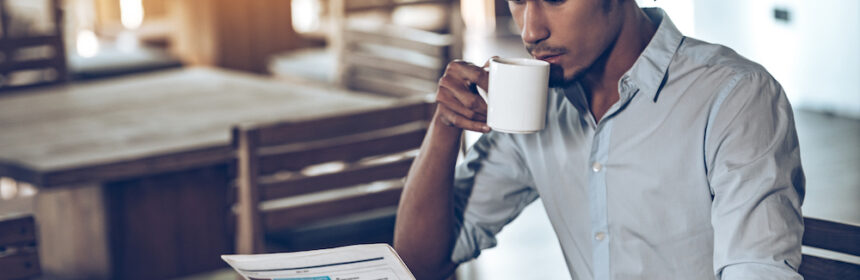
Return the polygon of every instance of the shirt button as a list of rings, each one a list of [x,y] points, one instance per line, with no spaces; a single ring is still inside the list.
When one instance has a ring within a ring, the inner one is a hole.
[[[602,241],[606,238],[606,234],[603,232],[599,232],[595,234],[594,238],[598,241]]]
[[[598,172],[602,169],[602,165],[598,162],[594,162],[592,166],[593,173],[594,172]]]

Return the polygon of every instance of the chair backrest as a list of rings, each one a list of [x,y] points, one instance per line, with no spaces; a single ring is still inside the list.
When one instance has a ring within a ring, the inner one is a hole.
[[[0,279],[25,279],[35,277],[41,274],[38,254],[36,244],[35,220],[31,215],[4,218],[0,216],[0,272]]]
[[[463,27],[458,0],[332,0],[329,6],[333,29],[329,42],[335,53],[337,64],[335,76],[337,83],[346,88],[394,96],[420,95],[435,92],[438,80],[449,61],[462,56],[463,34]],[[431,31],[398,25],[388,22],[372,22],[350,21],[351,14],[365,12],[369,10],[390,10],[396,7],[434,4],[443,9],[422,11],[426,13],[441,12],[446,20],[444,27]]]
[[[434,105],[423,100],[410,99],[391,107],[346,114],[315,120],[258,125],[238,126],[233,130],[238,159],[238,184],[236,248],[239,253],[264,253],[263,238],[265,232],[294,228],[306,224],[397,205],[405,176],[425,135]]]
[[[14,16],[10,14],[10,6],[7,0],[0,0],[0,52],[0,93],[10,89],[22,88],[65,81],[67,74],[66,56],[63,40],[62,8],[60,0],[50,0],[49,5],[53,29],[51,34],[18,34],[12,29]]]
[[[805,230],[802,243],[805,246],[822,249],[855,256],[860,256],[860,227],[846,224],[811,218],[804,218]],[[804,254],[803,258],[799,271],[807,280],[824,279],[860,279],[860,265],[841,261]]]

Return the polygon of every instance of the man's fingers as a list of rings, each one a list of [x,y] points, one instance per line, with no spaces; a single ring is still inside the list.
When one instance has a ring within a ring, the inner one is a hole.
[[[438,109],[442,115],[443,121],[447,125],[456,127],[472,131],[484,133],[489,132],[490,128],[483,122],[476,121],[470,120],[461,115],[445,106],[439,106]]]
[[[461,84],[459,80],[453,76],[446,73],[440,81],[439,84],[439,92],[436,94],[443,94],[443,89],[447,89],[444,93],[449,94],[458,100],[464,107],[482,114],[486,115],[487,111],[487,107],[486,103],[477,93],[473,93],[467,85]]]
[[[477,94],[475,87],[477,85],[486,90],[488,79],[488,72],[482,67],[460,60],[448,64],[445,73],[439,81],[437,95],[437,101],[440,105],[437,109],[443,123],[447,125],[473,131],[486,133],[491,129],[486,125],[487,105],[484,99]]]
[[[448,64],[448,66],[445,71],[452,76],[459,78],[463,85],[467,87],[469,84],[476,83],[480,81],[482,75],[486,72],[483,68],[468,62],[460,60],[456,60]]]
[[[438,102],[461,115],[469,119],[479,121],[486,121],[486,116],[485,112],[480,112],[470,109],[466,107],[455,97],[453,92],[446,88],[440,86],[439,92],[437,95],[437,102]]]

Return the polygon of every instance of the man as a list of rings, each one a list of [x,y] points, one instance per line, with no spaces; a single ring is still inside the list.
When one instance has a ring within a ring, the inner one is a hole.
[[[535,134],[510,134],[491,131],[486,125],[486,103],[473,93],[473,84],[487,89],[487,72],[480,67],[463,62],[452,62],[439,82],[437,95],[438,109],[419,156],[410,172],[400,205],[395,233],[395,247],[418,279],[441,279],[452,273],[458,264],[478,256],[481,250],[496,245],[495,234],[540,195],[559,240],[573,279],[797,279],[803,226],[800,208],[804,192],[804,180],[791,108],[780,85],[761,67],[726,48],[682,36],[661,9],[640,9],[633,0],[513,0],[508,4],[527,48],[534,57],[550,62],[553,69],[546,128]],[[485,132],[455,171],[459,139],[462,129]]]

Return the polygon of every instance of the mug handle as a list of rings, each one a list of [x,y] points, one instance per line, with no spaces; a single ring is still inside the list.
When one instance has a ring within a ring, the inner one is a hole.
[[[480,97],[481,96],[484,100],[489,106],[489,102],[488,93],[481,88],[476,84],[474,85]],[[482,70],[489,71],[489,65],[488,65],[482,68],[484,69]],[[494,56],[493,58],[498,58]],[[488,85],[489,87],[489,83],[488,81]]]
[[[488,97],[487,92],[483,90],[483,89],[476,85],[475,86],[475,87],[477,91],[479,96],[483,98],[486,103],[489,104],[489,100]]]

